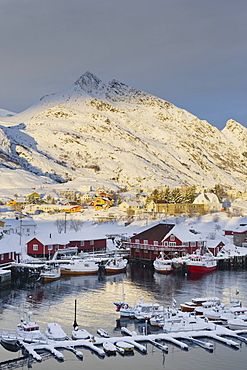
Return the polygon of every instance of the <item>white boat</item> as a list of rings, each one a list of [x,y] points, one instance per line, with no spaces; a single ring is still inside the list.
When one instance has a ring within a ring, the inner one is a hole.
[[[247,315],[241,315],[240,316],[235,318],[228,320],[227,325],[228,326],[230,330],[246,330],[247,328]],[[243,316],[244,316],[246,317],[244,319]],[[243,318],[241,318],[239,317],[241,316]]]
[[[128,303],[123,303],[119,308],[117,311],[119,312],[121,317],[125,317],[134,318],[135,314],[135,310],[133,306],[132,308]]]
[[[172,272],[174,270],[173,265],[173,261],[170,259],[168,259],[164,258],[164,253],[162,252],[160,252],[160,256],[155,259],[153,263],[154,268],[156,272],[164,274],[168,274]]]
[[[100,328],[97,330],[97,332],[100,336],[105,338],[109,338],[110,336],[104,329]]]
[[[47,338],[55,341],[62,341],[66,339],[67,337],[67,335],[66,334],[58,323],[49,323],[45,331],[45,336],[46,334]]]
[[[183,332],[194,331],[209,330],[210,328],[210,324],[207,319],[202,318],[198,316],[190,316],[188,313],[188,316],[175,317],[164,321],[163,330],[165,333],[176,332]]]
[[[109,355],[116,354],[117,349],[115,345],[112,343],[108,341],[104,341],[102,345],[103,345],[103,348],[105,352]]]
[[[39,326],[36,322],[32,321],[31,322],[31,318],[32,312],[30,311],[25,315],[27,315],[27,319],[21,318],[20,322],[17,326],[17,330],[4,330],[1,334],[1,339],[3,343],[10,345],[15,345],[17,344],[19,340],[21,340],[25,342],[36,342],[41,340],[44,339],[44,335],[41,332]]]
[[[97,274],[99,269],[99,267],[97,263],[93,260],[89,259],[79,259],[75,258],[74,260],[73,258],[67,263],[60,264],[61,274],[64,275],[84,275]]]
[[[89,339],[93,336],[86,330],[84,329],[80,329],[77,325],[72,332],[72,339],[77,340],[82,339],[84,340]]]
[[[126,271],[126,267],[128,262],[127,259],[123,259],[122,257],[115,257],[110,259],[109,259],[105,265],[105,270],[107,274],[112,274],[121,273]]]
[[[59,264],[54,266],[46,265],[44,270],[40,273],[40,277],[42,278],[43,282],[49,282],[57,280],[61,277],[61,272]]]
[[[134,308],[134,316],[136,320],[141,321],[145,321],[150,319],[151,317],[160,313],[161,315],[164,311],[164,307],[158,304],[159,303],[149,302],[146,303],[142,301],[138,303],[137,303]]]

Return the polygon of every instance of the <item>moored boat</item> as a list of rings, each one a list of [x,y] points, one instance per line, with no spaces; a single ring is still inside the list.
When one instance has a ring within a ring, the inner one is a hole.
[[[47,265],[44,270],[40,273],[40,276],[44,283],[45,282],[51,282],[57,280],[61,277],[61,273],[60,266],[57,265],[53,266],[49,266]]]
[[[126,267],[128,262],[127,260],[122,258],[123,257],[115,257],[110,259],[109,259],[105,266],[105,270],[107,274],[112,274],[121,273],[126,271]]]
[[[62,341],[66,339],[67,337],[67,335],[66,334],[58,323],[49,323],[45,331],[45,336],[46,334],[47,338],[55,341]]]
[[[214,256],[206,254],[202,255],[197,255],[195,254],[190,257],[186,264],[189,273],[194,273],[201,274],[213,271],[217,269],[217,261],[214,257]]]
[[[173,264],[172,260],[164,258],[164,254],[165,253],[161,252],[159,257],[156,258],[153,263],[154,268],[157,273],[168,274],[172,272],[173,272],[174,268],[173,269]]]
[[[116,347],[120,349],[124,350],[124,353],[133,353],[134,349],[134,345],[130,343],[123,341],[119,341],[117,342],[116,343]]]
[[[20,340],[26,342],[30,342],[38,341],[45,338],[44,337],[44,336],[41,332],[39,326],[36,322],[32,321],[31,322],[31,318],[32,312],[30,311],[25,315],[27,315],[27,319],[21,318],[20,322],[17,326],[17,330],[4,330],[1,334],[1,341],[6,344],[9,345],[15,346],[18,342]]]
[[[115,345],[112,343],[108,341],[104,341],[102,345],[103,345],[103,348],[106,353],[106,354],[111,355],[117,354],[116,353],[117,349]]]
[[[84,275],[97,274],[99,269],[99,267],[97,263],[95,263],[95,261],[87,259],[71,259],[68,263],[64,263],[60,265],[61,273],[63,275]]]

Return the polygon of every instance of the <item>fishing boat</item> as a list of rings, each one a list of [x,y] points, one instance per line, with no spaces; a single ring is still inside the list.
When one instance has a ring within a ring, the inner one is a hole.
[[[6,344],[15,346],[18,342],[20,340],[27,342],[31,342],[38,341],[44,338],[44,336],[41,332],[39,326],[36,322],[32,321],[31,320],[32,311],[28,311],[26,315],[27,315],[27,319],[21,318],[20,322],[17,326],[17,330],[6,330],[2,332],[1,337],[1,341]]]
[[[122,257],[115,257],[110,259],[109,259],[105,265],[105,272],[108,274],[112,274],[121,273],[126,271],[126,267],[128,262],[127,259],[123,259]]]
[[[93,260],[89,259],[74,259],[72,258],[68,263],[64,263],[60,265],[61,273],[63,275],[84,275],[97,274],[99,269],[99,267],[97,263]]]
[[[115,345],[112,343],[108,341],[104,341],[102,345],[103,345],[103,348],[106,353],[106,354],[111,355],[117,354],[116,353],[117,349]]]
[[[162,252],[160,252],[160,256],[155,259],[153,263],[154,268],[157,273],[165,274],[169,274],[169,273],[173,272],[174,268],[173,267],[173,261],[170,259],[168,259],[164,258],[164,253]]]
[[[67,335],[66,334],[58,323],[49,323],[45,331],[45,336],[46,334],[47,338],[55,341],[62,341],[66,339],[67,337]]]
[[[186,264],[189,273],[194,273],[201,274],[213,271],[217,269],[217,261],[214,257],[214,256],[208,254],[200,255],[195,254],[190,257]]]
[[[44,269],[40,274],[41,279],[46,283],[47,282],[51,282],[57,280],[61,277],[61,273],[60,266],[58,265],[52,266],[46,265]]]

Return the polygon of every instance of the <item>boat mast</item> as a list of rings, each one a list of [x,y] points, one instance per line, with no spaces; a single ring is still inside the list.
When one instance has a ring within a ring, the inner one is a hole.
[[[74,318],[74,322],[73,326],[75,330],[75,327],[79,327],[78,326],[76,319],[76,311],[77,305],[77,301],[75,298],[75,307]]]

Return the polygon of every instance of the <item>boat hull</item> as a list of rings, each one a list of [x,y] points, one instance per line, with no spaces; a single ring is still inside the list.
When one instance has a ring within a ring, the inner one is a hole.
[[[119,268],[114,268],[106,267],[105,270],[107,274],[113,274],[122,273],[126,271],[126,267],[121,268],[117,269]]]
[[[174,270],[173,268],[165,269],[160,268],[159,270],[159,268],[155,268],[155,272],[162,274],[167,275],[173,272]]]
[[[98,269],[96,270],[80,270],[82,271],[78,270],[62,269],[61,270],[61,275],[91,275],[96,274],[98,273]]]
[[[187,266],[188,268],[189,273],[192,273],[201,274],[209,272],[214,271],[217,269],[217,264],[212,266],[193,265],[189,265]]]

